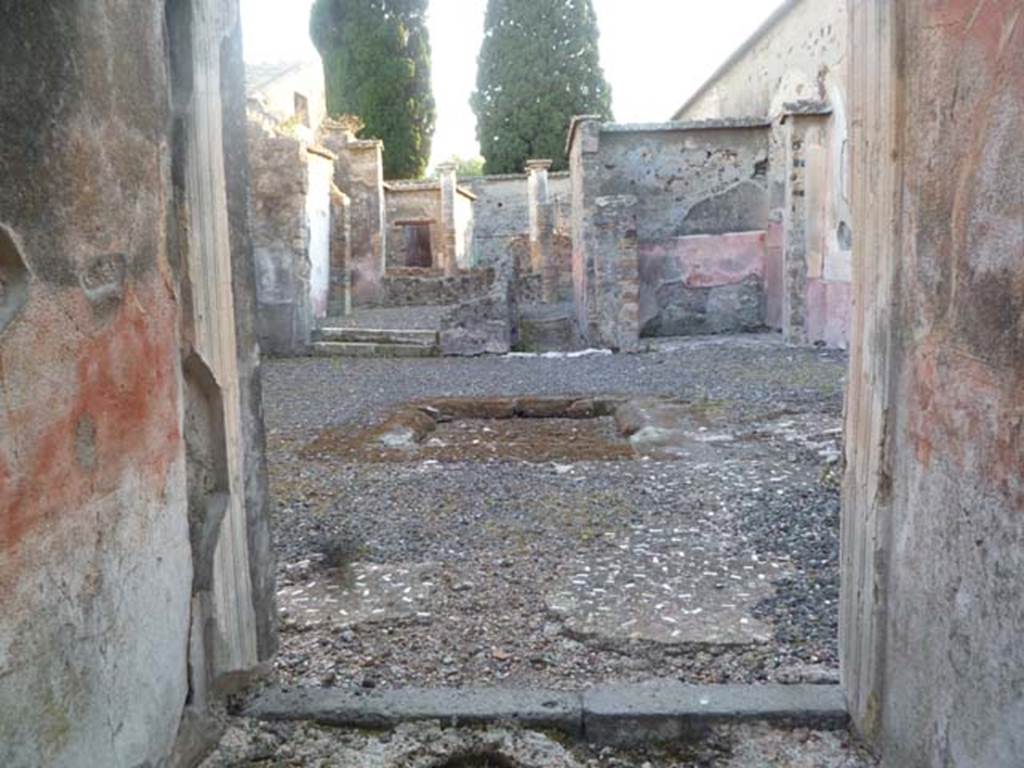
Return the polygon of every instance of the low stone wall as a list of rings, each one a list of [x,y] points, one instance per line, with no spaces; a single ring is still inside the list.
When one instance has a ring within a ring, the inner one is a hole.
[[[653,243],[642,243],[640,247],[640,336],[670,336],[749,331],[763,327],[765,314],[765,232],[743,232],[718,235],[687,236]]]
[[[389,271],[382,280],[380,298],[370,306],[381,307],[452,305],[487,294],[494,279],[494,270],[487,269],[462,271],[453,276],[447,277],[438,270],[403,268]]]
[[[495,269],[478,271],[490,277],[486,292],[482,296],[466,297],[443,317],[439,337],[442,354],[448,356],[477,356],[485,354],[506,354],[511,351],[517,340],[517,319],[518,315],[516,265],[515,259],[503,259]]]

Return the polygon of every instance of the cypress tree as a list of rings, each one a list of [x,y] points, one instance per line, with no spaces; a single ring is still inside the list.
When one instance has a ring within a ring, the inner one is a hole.
[[[597,21],[591,0],[488,0],[484,39],[478,58],[477,88],[470,101],[477,118],[477,135],[488,173],[519,173],[528,158],[553,159],[553,170],[565,170],[568,161],[564,151],[567,129],[573,116],[592,113],[611,120],[611,92],[600,65]]]
[[[436,117],[435,103],[431,87],[429,34],[426,25],[427,0],[315,0],[310,21],[311,36],[323,60],[326,84],[328,113],[335,117],[347,114],[358,115],[365,123],[364,136],[384,140],[384,172],[387,179],[420,178],[425,171],[429,160]]]

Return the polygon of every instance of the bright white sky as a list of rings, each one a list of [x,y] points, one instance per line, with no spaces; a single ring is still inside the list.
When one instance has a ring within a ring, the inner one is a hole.
[[[617,0],[593,0],[600,26],[602,63],[613,90],[615,120],[621,122],[665,121],[778,6],[782,0]],[[475,118],[467,102],[475,85],[475,63],[482,35],[485,0],[430,0],[430,24],[434,91],[438,113],[433,155],[436,162],[456,154],[467,158],[476,155]],[[313,0],[242,0],[247,61],[290,60],[317,56],[308,36],[308,13]]]

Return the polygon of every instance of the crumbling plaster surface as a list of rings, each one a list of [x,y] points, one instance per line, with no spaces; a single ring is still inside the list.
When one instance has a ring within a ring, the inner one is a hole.
[[[227,507],[216,544],[209,616],[193,616],[193,620],[214,623],[209,672],[215,677],[241,675],[257,666],[259,659],[245,508],[245,461],[235,316],[230,256],[231,247],[224,147],[224,104],[222,99],[221,60],[225,32],[240,24],[237,5],[230,0],[191,0],[192,16],[191,43],[191,102],[183,116],[187,148],[181,157],[187,212],[190,222],[185,239],[188,296],[192,314],[183,320],[184,341],[206,363],[222,390],[225,443],[227,447]]]
[[[307,151],[308,171],[308,191],[305,208],[305,218],[309,231],[309,241],[308,259],[310,263],[310,277],[309,297],[314,324],[328,315],[331,262],[331,190],[334,174],[334,156],[311,148]]]
[[[238,17],[234,15],[233,22],[225,27],[220,52],[220,79],[223,104],[222,142],[230,249],[230,268],[238,371],[241,430],[241,450],[245,457],[242,480],[246,515],[251,597],[254,608],[257,652],[261,663],[273,657],[278,647],[276,603],[276,570],[270,523],[271,512],[266,460],[266,438],[263,418],[261,357],[257,328],[257,288],[248,208],[250,191],[248,146],[245,140],[247,117],[242,48],[242,26]]]
[[[574,184],[574,263],[577,305],[582,306],[581,329],[596,324],[609,328],[619,322],[614,282],[602,281],[600,261],[617,258],[615,240],[600,236],[602,201],[632,197],[639,265],[639,332],[645,335],[671,335],[748,330],[765,324],[766,244],[764,234],[769,225],[768,166],[768,125],[760,121],[725,121],[701,124],[617,125],[586,121],[576,128],[572,141]]]
[[[640,251],[640,327],[642,336],[673,336],[697,333],[720,333],[730,331],[753,331],[765,326],[764,290],[765,274],[765,233],[755,231],[714,235],[692,235],[646,245]]]
[[[251,199],[250,216],[257,285],[259,338],[264,353],[276,355],[302,354],[308,349],[316,323],[327,316],[331,287],[332,189],[335,159],[333,155],[275,127],[250,120],[248,130]]]
[[[195,35],[184,57],[195,53],[195,78],[186,89],[197,105],[174,144],[163,3],[114,0],[102,5],[60,2],[0,3],[0,67],[7,74],[0,98],[0,219],[29,275],[24,302],[0,331],[0,707],[0,762],[6,766],[157,765],[172,752],[189,689],[189,638],[194,584],[188,513],[182,360],[190,352],[216,363],[216,380],[230,409],[232,505],[215,537],[214,578],[209,603],[211,673],[217,678],[247,671],[273,651],[273,573],[254,567],[247,548],[270,552],[258,496],[262,462],[261,430],[256,429],[251,394],[258,391],[258,365],[250,323],[237,326],[232,293],[252,290],[251,275],[231,270],[246,245],[229,237],[245,219],[239,202],[240,156],[223,152],[219,138],[239,125],[228,118],[229,104],[221,101],[221,64],[241,63],[235,3],[195,3],[190,14]],[[178,237],[185,219],[200,229],[209,221],[200,210],[216,216],[215,237],[198,250]],[[205,173],[175,162],[201,146],[183,134],[203,125]],[[203,185],[204,173],[215,174],[216,184]],[[220,281],[209,294],[196,287]]]
[[[163,11],[158,3],[74,4],[41,2],[17,8],[0,6],[0,67],[7,74],[0,103],[0,220],[13,233],[30,274],[27,302],[0,336],[0,713],[0,763],[11,766],[86,765],[105,755],[110,765],[136,765],[169,752],[187,691],[186,664],[191,568],[185,500],[176,292],[164,238],[167,187],[166,98],[167,85],[161,35]],[[106,66],[114,55],[132,63],[123,69]],[[58,91],[36,87],[50,82]],[[69,175],[86,183],[68,184]]]
[[[846,0],[789,0],[676,114],[673,119],[698,120],[756,116],[772,121],[769,178],[771,226],[782,226],[789,166],[784,162],[789,136],[786,123],[789,115],[812,103],[828,107],[822,131],[807,137],[806,151],[802,153],[807,175],[806,243],[802,245],[808,268],[790,301],[801,308],[800,322],[794,327],[784,321],[781,309],[769,298],[768,325],[785,330],[789,340],[821,342],[838,347],[847,347],[853,238],[849,172],[847,60],[848,20]]]
[[[718,73],[673,116],[677,120],[699,120],[754,116],[768,117],[781,113],[784,103],[808,100],[827,100],[832,83],[842,87],[846,79],[848,26],[846,0],[788,0],[780,10],[769,27],[748,47],[742,49],[739,56],[728,61]]]
[[[1024,615],[1024,344],[1024,164],[1019,144],[1024,128],[1024,20],[1019,2],[908,1],[897,5],[880,0],[852,0],[852,22],[855,188],[857,251],[844,496],[841,643],[844,681],[856,723],[882,749],[886,766],[992,768],[1018,764],[1024,749],[1024,649],[1020,641]]]
[[[461,183],[472,191],[476,196],[473,238],[473,264],[480,266],[494,266],[506,256],[510,244],[519,239],[529,238],[530,226],[527,178],[525,174],[510,174],[461,179]],[[549,199],[553,202],[556,233],[568,234],[570,229],[571,205],[569,173],[549,173]]]
[[[251,194],[250,219],[257,279],[258,323],[261,346],[265,353],[279,355],[301,353],[309,344],[314,316],[311,291],[313,266],[310,257],[312,242],[307,209],[315,170],[302,141],[295,137],[282,134],[251,121],[248,132]]]
[[[475,223],[475,200],[459,191],[455,196],[454,219],[456,254],[456,268],[461,269],[468,269],[475,266],[472,252]]]
[[[385,272],[387,243],[385,190],[383,177],[382,142],[375,140],[360,140],[353,137],[336,124],[326,121],[320,131],[318,142],[337,156],[334,182],[338,189],[350,198],[350,233],[351,239],[350,292],[353,305],[365,305],[377,299],[380,289],[380,282]]]

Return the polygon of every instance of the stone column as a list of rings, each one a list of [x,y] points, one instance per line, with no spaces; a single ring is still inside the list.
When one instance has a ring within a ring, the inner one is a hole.
[[[528,196],[530,231],[531,271],[541,273],[542,287],[542,299],[544,303],[552,303],[558,301],[558,266],[554,258],[553,247],[553,209],[549,194],[548,173],[553,161],[545,159],[527,160],[526,169],[528,176]]]
[[[440,178],[441,210],[442,248],[440,256],[442,267],[446,276],[454,276],[458,269],[457,258],[455,209],[457,190],[457,182],[456,165],[452,163],[444,163],[437,166]]]

